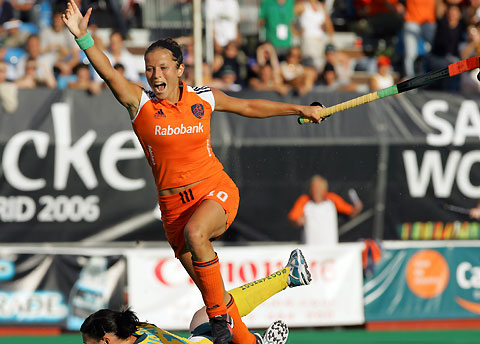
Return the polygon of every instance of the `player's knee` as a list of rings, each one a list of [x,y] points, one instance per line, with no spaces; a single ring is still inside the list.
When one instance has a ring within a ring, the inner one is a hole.
[[[195,249],[197,247],[201,247],[207,243],[208,243],[208,237],[205,232],[205,229],[200,225],[191,224],[187,224],[185,227],[184,232],[185,240],[189,248]]]

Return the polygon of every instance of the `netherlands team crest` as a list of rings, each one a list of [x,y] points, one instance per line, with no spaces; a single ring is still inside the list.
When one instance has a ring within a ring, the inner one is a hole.
[[[202,104],[197,104],[199,103],[192,105],[191,108],[193,115],[200,119],[203,117],[204,113],[204,108]]]

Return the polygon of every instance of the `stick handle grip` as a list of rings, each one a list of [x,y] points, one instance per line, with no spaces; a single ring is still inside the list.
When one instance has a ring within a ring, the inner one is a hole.
[[[334,113],[338,112],[364,104],[379,99],[378,92],[375,91],[365,95],[349,100],[333,106],[322,109],[317,112],[322,118],[326,118]],[[298,124],[316,123],[314,121],[303,117],[298,117]]]
[[[448,67],[419,76],[413,78],[375,92],[370,93],[342,103],[321,110],[317,113],[324,119],[332,114],[338,112],[363,104],[379,99],[431,84],[432,83],[445,78],[454,76],[480,67],[480,56],[475,56],[450,64]],[[316,123],[312,120],[305,118],[298,118],[298,124]],[[480,74],[476,77],[480,79]]]

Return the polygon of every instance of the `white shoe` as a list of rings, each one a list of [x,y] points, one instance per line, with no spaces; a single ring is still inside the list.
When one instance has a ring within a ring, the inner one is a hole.
[[[256,344],[285,344],[288,338],[289,330],[287,325],[281,320],[277,320],[267,329],[262,337],[259,333],[255,333],[256,339]]]
[[[289,275],[287,279],[287,283],[289,287],[294,287],[304,285],[309,285],[312,279],[305,259],[300,249],[296,249],[291,252],[289,260],[286,266],[289,268]]]

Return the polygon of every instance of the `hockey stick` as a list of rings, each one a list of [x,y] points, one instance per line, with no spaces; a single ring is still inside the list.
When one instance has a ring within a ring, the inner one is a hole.
[[[389,87],[349,100],[333,106],[322,109],[318,113],[322,118],[326,118],[334,113],[342,111],[389,96],[405,92],[417,88],[425,86],[446,78],[451,77],[476,68],[479,68],[479,57],[475,56],[452,64],[442,69],[409,79]],[[298,117],[298,124],[313,123],[317,123],[310,119],[301,117]],[[480,72],[477,77],[480,81]]]
[[[444,204],[443,207],[446,210],[456,213],[460,214],[469,215],[470,213],[470,209],[454,205],[446,204]]]

